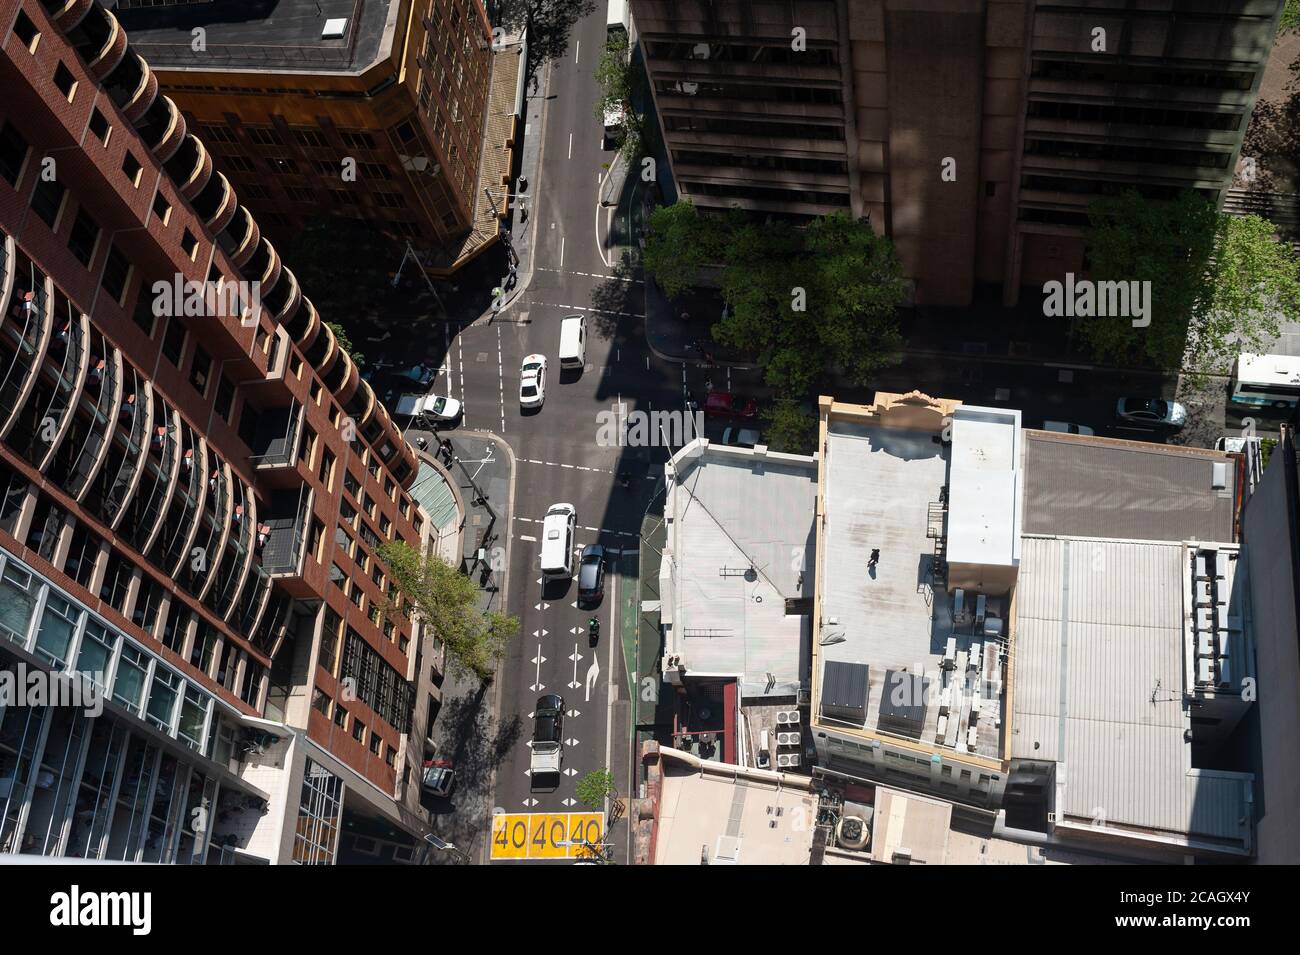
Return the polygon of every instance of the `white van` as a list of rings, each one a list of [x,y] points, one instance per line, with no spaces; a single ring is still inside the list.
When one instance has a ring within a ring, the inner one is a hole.
[[[583,316],[575,315],[562,320],[559,353],[559,361],[562,369],[573,369],[582,370],[585,366],[585,320]]]
[[[544,579],[571,578],[573,569],[573,548],[576,525],[576,508],[567,502],[553,505],[548,511],[543,522],[541,569]]]

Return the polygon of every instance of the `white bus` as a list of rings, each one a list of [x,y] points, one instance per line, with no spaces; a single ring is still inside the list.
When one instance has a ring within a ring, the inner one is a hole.
[[[608,0],[607,19],[607,33],[612,33],[617,30],[627,31],[627,0]]]
[[[1241,354],[1235,363],[1232,377],[1230,399],[1235,404],[1258,408],[1294,409],[1300,401],[1300,357],[1277,355],[1263,355]]]

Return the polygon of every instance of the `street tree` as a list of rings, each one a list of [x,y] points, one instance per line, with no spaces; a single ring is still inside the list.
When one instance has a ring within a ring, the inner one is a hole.
[[[341,324],[334,322],[325,323],[333,332],[339,348],[350,357],[359,370],[365,367],[366,361],[365,356],[354,348],[345,329]]]
[[[694,205],[687,201],[679,201],[673,205],[656,208],[649,217],[642,265],[670,299],[682,294],[697,282],[701,268],[715,259],[720,251],[721,229],[726,226],[717,220],[707,219],[699,214]]]
[[[594,74],[600,93],[594,108],[594,116],[601,120],[607,112],[617,109],[630,110],[633,91],[633,74],[628,55],[629,45],[626,32],[616,31],[609,36],[604,48],[598,58]]]
[[[1279,333],[1281,316],[1294,316],[1300,308],[1300,268],[1292,251],[1276,239],[1272,223],[1255,216],[1237,217],[1217,211],[1212,203],[1189,191],[1170,202],[1149,201],[1131,189],[1117,197],[1095,200],[1089,208],[1090,226],[1085,240],[1090,276],[1094,281],[1150,282],[1147,324],[1134,328],[1132,315],[1116,314],[1076,319],[1078,332],[1098,360],[1119,364],[1148,363],[1170,372],[1204,373],[1223,368],[1238,352],[1266,350]]]
[[[799,229],[784,222],[732,224],[724,242],[722,294],[727,307],[722,320],[713,327],[714,337],[721,343],[757,356],[767,382],[782,398],[806,395],[820,375],[833,363],[849,383],[863,385],[873,373],[893,360],[901,345],[896,310],[905,296],[901,267],[891,242],[875,233],[865,219],[855,221],[841,212],[816,219]]]
[[[478,607],[479,591],[471,580],[434,553],[424,553],[402,541],[389,541],[379,547],[378,556],[386,563],[397,593],[397,599],[388,602],[384,612],[408,616],[429,628],[443,642],[454,665],[484,681],[491,678],[519,627],[519,618],[495,611],[484,612]]]
[[[527,61],[525,65],[525,78],[532,78],[540,67],[547,62],[561,58],[567,53],[571,31],[577,22],[595,10],[595,0],[502,0],[499,12],[499,24],[512,33],[527,32]]]
[[[811,454],[815,449],[817,437],[818,419],[803,408],[800,401],[784,398],[775,400],[764,412],[766,443],[771,451],[797,454]]]
[[[595,811],[604,810],[606,799],[609,799],[609,812],[606,821],[606,828],[611,827],[621,819],[626,810],[624,802],[617,794],[617,786],[612,772],[607,768],[601,768],[588,773],[577,782],[576,793],[578,801]]]

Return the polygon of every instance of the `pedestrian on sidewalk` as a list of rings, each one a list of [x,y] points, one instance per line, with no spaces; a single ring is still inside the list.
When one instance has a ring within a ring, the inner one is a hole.
[[[426,438],[422,435],[417,437],[416,442],[417,447],[422,451],[427,449],[428,442]]]

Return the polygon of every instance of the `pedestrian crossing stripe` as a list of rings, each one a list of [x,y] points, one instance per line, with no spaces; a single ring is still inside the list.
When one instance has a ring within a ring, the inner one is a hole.
[[[523,860],[580,858],[591,854],[590,846],[599,846],[604,840],[604,814],[600,812],[552,813],[535,812],[531,813],[503,813],[492,816],[491,858],[495,860]]]

